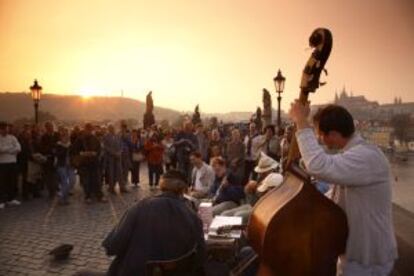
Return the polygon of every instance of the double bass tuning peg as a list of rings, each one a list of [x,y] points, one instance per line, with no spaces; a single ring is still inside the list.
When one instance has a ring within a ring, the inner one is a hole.
[[[325,73],[326,77],[328,74],[327,68],[326,70],[324,67],[322,71]],[[326,82],[319,82],[319,86],[323,86],[328,82],[324,81]]]

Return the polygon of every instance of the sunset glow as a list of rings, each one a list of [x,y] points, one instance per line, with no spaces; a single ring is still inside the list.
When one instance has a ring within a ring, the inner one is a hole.
[[[99,89],[88,87],[81,87],[83,88],[79,89],[80,95],[83,97],[81,98],[87,99],[94,96],[101,96],[101,92],[100,94]]]
[[[0,91],[26,91],[34,78],[38,78],[46,93],[113,96],[119,96],[123,89],[124,96],[144,100],[148,90],[154,91],[155,104],[181,110],[191,110],[199,103],[203,112],[225,112],[230,110],[251,111],[261,104],[261,90],[266,87],[272,92],[273,101],[276,101],[272,80],[280,67],[287,79],[282,104],[284,110],[297,95],[301,71],[310,52],[305,50],[309,34],[314,28],[322,26],[332,29],[334,40],[333,52],[327,66],[329,73],[327,85],[311,98],[317,103],[333,100],[335,89],[341,89],[345,85],[356,94],[363,94],[368,98],[390,103],[395,96],[401,96],[404,101],[414,100],[411,79],[414,74],[414,60],[411,55],[414,44],[412,4],[404,0],[378,0],[374,5],[369,1],[332,1],[328,0],[308,1],[235,1],[124,1],[96,0],[85,1],[23,0],[0,0],[0,40],[2,44],[0,54]]]

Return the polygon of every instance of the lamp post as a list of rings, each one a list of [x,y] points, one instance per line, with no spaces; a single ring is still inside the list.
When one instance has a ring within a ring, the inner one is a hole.
[[[32,97],[34,103],[35,117],[35,123],[38,124],[38,110],[40,98],[41,96],[42,88],[38,83],[36,79],[35,78],[34,83],[30,88]]]
[[[281,92],[282,94],[284,90],[284,86],[286,78],[284,77],[279,69],[276,77],[273,78],[274,83],[276,91],[278,94],[277,101],[278,99],[278,109],[277,124],[279,131],[281,127]]]

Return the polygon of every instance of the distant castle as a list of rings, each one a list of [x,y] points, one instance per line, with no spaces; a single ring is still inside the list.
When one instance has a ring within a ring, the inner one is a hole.
[[[365,98],[365,96],[360,95],[355,97],[352,92],[348,93],[344,86],[342,90],[339,94],[335,91],[335,97],[333,103],[344,107],[348,109],[353,115],[356,119],[363,120],[382,120],[387,121],[391,119],[393,115],[397,114],[406,113],[411,114],[411,116],[414,116],[414,102],[403,102],[401,97],[395,97],[394,102],[389,104],[380,104],[376,101],[370,101]],[[323,106],[324,105],[316,105],[311,107],[314,111]]]

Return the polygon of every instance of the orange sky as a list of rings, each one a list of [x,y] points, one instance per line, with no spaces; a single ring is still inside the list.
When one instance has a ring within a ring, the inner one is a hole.
[[[203,112],[252,111],[261,103],[261,90],[265,87],[274,92],[272,80],[279,67],[287,78],[283,108],[297,96],[300,76],[305,62],[311,52],[306,50],[308,37],[314,28],[322,26],[330,28],[334,37],[333,51],[327,66],[329,71],[328,84],[311,97],[314,103],[320,103],[333,99],[335,89],[341,90],[343,85],[355,92],[382,102],[391,102],[395,96],[401,96],[404,101],[414,101],[414,91],[412,83],[414,75],[414,6],[410,0],[343,1],[327,0],[280,1],[274,0],[186,0],[143,1],[133,0],[0,0],[0,91],[27,91],[34,78],[38,78],[46,93],[119,95],[123,88],[125,96],[144,100],[148,90],[153,90],[155,104],[181,110],[191,110],[199,103]]]

